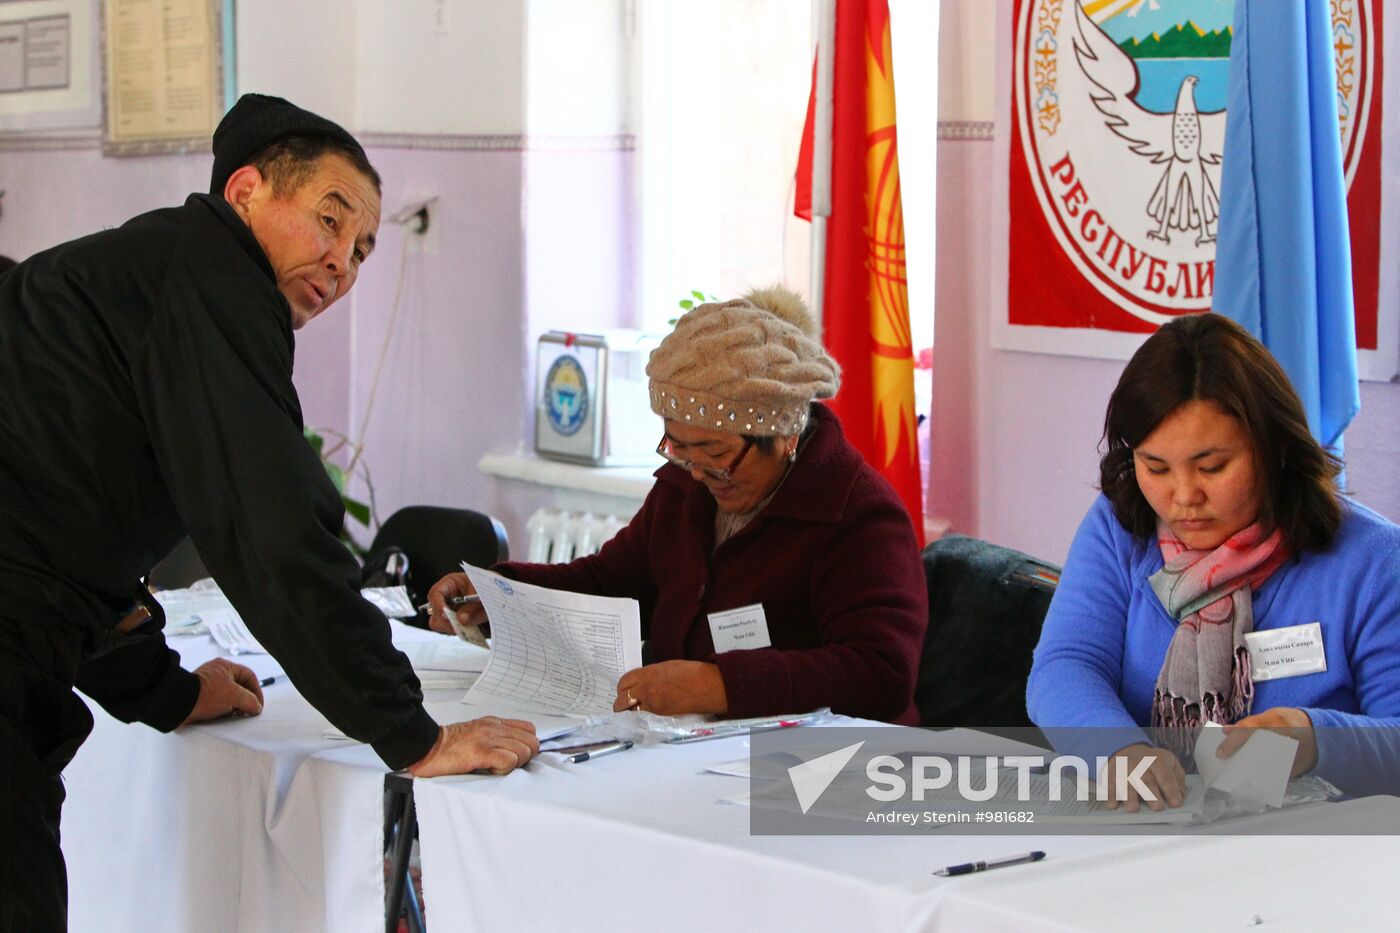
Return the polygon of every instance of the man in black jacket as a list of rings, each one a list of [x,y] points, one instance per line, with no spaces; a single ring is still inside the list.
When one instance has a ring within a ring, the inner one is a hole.
[[[62,928],[67,886],[58,838],[62,770],[92,727],[91,713],[72,691],[75,685],[124,721],[141,721],[162,730],[235,712],[260,713],[262,695],[249,669],[221,660],[186,673],[163,641],[161,611],[140,581],[186,532],[246,623],[307,699],[348,735],[370,743],[387,764],[423,776],[488,768],[501,774],[531,759],[539,748],[529,723],[491,718],[439,727],[423,708],[420,687],[405,657],[393,648],[384,616],[358,596],[359,567],[338,539],[342,502],[303,435],[299,402],[292,382],[293,332],[349,291],[374,245],[380,210],[379,178],[358,143],[339,126],[279,99],[247,94],[224,118],[214,136],[212,192],[33,256],[0,278],[0,931]]]

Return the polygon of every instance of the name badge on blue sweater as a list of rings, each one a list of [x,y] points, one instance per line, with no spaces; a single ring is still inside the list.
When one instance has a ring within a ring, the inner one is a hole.
[[[1327,666],[1319,622],[1271,630],[1247,633],[1245,637],[1251,660],[1251,674],[1255,682],[1288,678],[1327,670]]]
[[[723,653],[731,650],[752,649],[771,646],[771,642],[765,614],[761,603],[707,615],[716,653]]]

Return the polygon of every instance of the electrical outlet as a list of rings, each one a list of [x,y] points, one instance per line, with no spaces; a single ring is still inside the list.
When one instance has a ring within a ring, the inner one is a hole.
[[[390,217],[390,222],[400,225],[403,229],[406,240],[405,248],[407,252],[427,255],[436,255],[439,249],[441,214],[439,202],[435,195],[420,199],[416,199]]]

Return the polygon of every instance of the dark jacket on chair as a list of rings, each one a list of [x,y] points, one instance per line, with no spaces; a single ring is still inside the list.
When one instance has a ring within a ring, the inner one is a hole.
[[[1059,568],[1034,559],[1023,553],[966,536],[950,535],[930,544],[922,555],[928,584],[930,622],[919,674],[916,699],[924,726],[1005,727],[1031,727],[1025,700],[1027,679],[1042,623],[1059,577]]]

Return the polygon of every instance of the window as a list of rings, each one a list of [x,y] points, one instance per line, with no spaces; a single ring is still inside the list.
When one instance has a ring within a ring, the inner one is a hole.
[[[726,300],[755,285],[782,282],[805,296],[810,293],[810,225],[792,215],[795,165],[812,77],[817,3],[811,0],[641,0],[637,3],[638,69],[635,76],[639,158],[640,237],[637,252],[641,326],[664,333],[680,311],[677,303],[694,289]],[[924,0],[891,0],[900,154],[911,322],[914,339],[916,410],[926,415],[931,405],[936,174],[938,5]]]

